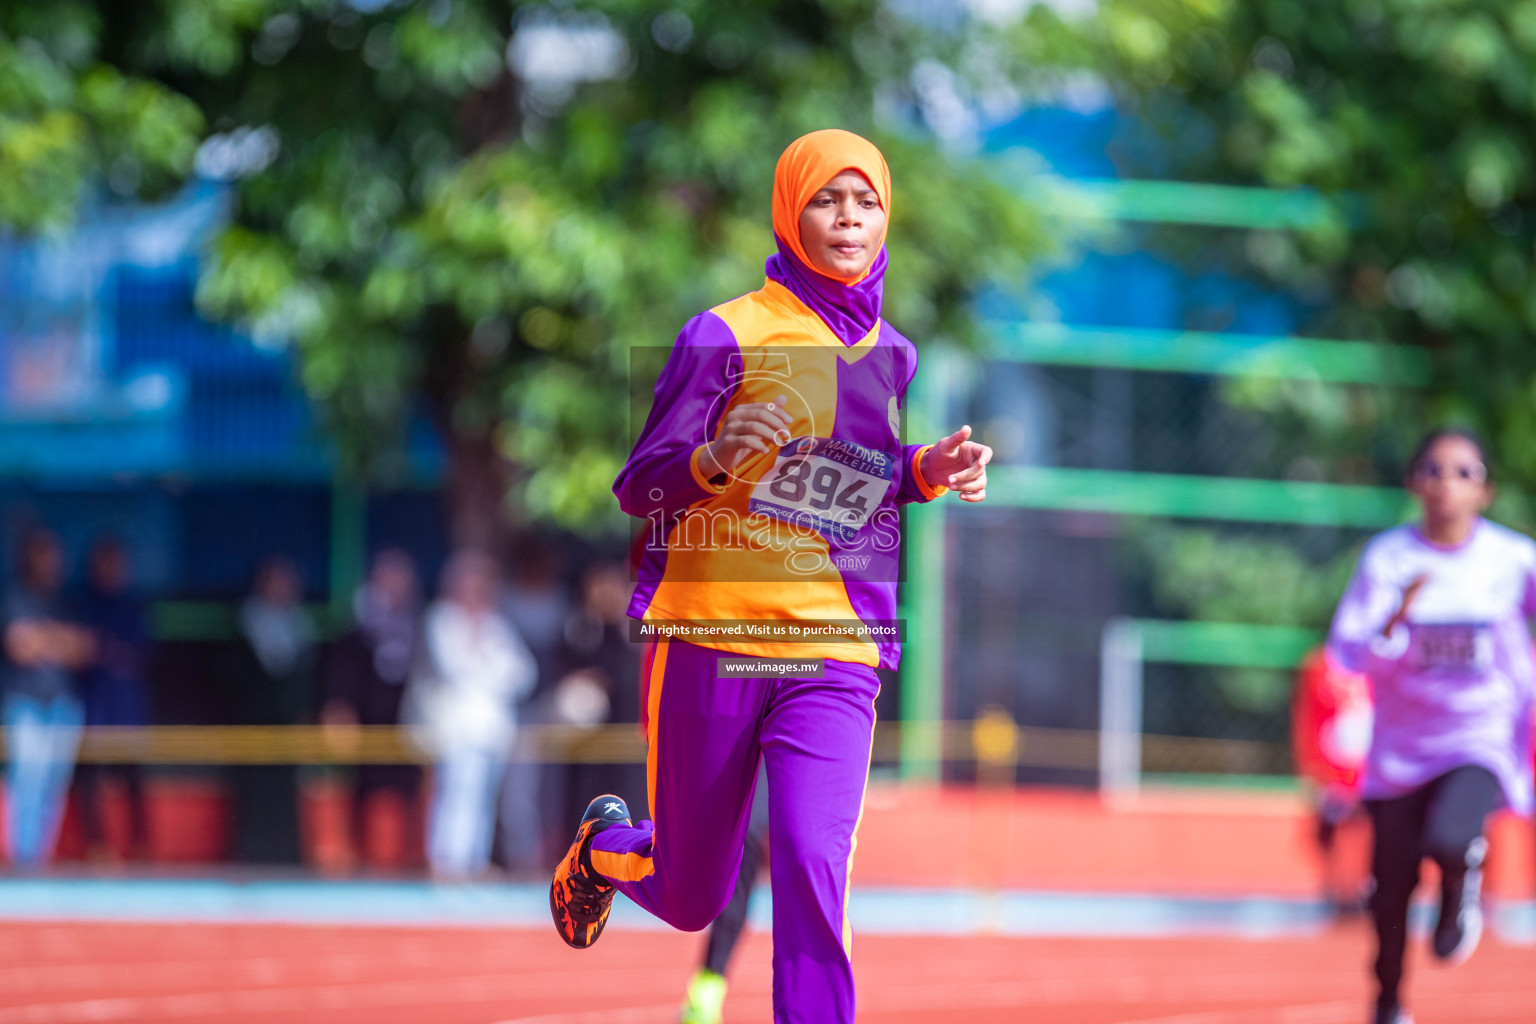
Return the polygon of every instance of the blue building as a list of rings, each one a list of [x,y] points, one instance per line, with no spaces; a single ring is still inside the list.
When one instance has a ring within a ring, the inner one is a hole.
[[[268,344],[199,315],[193,303],[200,255],[226,217],[229,194],[224,186],[203,182],[160,206],[88,206],[70,233],[38,239],[0,239],[0,535],[9,542],[34,523],[55,528],[75,559],[95,534],[112,533],[129,543],[145,591],[173,601],[228,601],[245,592],[257,561],[270,554],[288,555],[301,566],[310,600],[336,600],[335,586],[351,587],[367,548],[403,546],[429,567],[442,560],[444,530],[439,497],[433,486],[442,473],[441,447],[424,421],[413,425],[410,447],[411,488],[365,496],[337,481],[335,451],[324,435],[314,407],[296,383],[293,355],[281,344]],[[177,615],[175,605],[162,605],[162,624],[170,635],[196,630],[196,616]],[[0,557],[8,566],[13,542]]]

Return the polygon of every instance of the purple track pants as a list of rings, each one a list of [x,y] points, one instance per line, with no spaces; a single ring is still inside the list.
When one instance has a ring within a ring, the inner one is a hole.
[[[663,640],[648,652],[646,662],[649,797],[653,820],[600,832],[592,844],[592,864],[638,905],[677,928],[694,932],[708,927],[728,903],[738,876],[761,752],[769,784],[770,859],[773,900],[773,999],[775,1024],[853,1024],[855,1004],[851,959],[852,938],[846,915],[848,886],[870,761],[878,680],[871,666],[827,660],[824,679],[718,678],[716,663],[725,653],[676,640]]]

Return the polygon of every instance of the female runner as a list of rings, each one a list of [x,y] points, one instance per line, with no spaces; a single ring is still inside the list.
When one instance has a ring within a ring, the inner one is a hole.
[[[1400,998],[1408,912],[1424,856],[1434,859],[1441,873],[1440,907],[1431,950],[1440,961],[1459,964],[1472,954],[1481,933],[1480,878],[1486,848],[1485,819],[1502,806],[1528,815],[1532,803],[1530,714],[1533,674],[1532,640],[1528,621],[1536,610],[1536,542],[1481,517],[1494,495],[1486,449],[1474,433],[1439,429],[1422,440],[1410,465],[1407,485],[1423,510],[1421,521],[1383,532],[1368,544],[1334,618],[1330,649],[1344,666],[1370,675],[1375,699],[1374,731],[1364,771],[1363,797],[1375,827],[1372,912],[1378,941],[1376,1024],[1412,1024]]]
[[[581,949],[598,939],[616,890],[678,929],[703,930],[724,910],[738,879],[760,756],[765,764],[770,794],[774,1018],[781,1024],[850,1024],[854,1018],[852,939],[846,913],[849,879],[870,759],[878,667],[895,668],[899,655],[896,607],[900,530],[896,507],[955,490],[964,501],[983,501],[990,449],[971,440],[968,426],[931,445],[903,444],[900,411],[916,366],[916,348],[880,318],[892,184],[884,157],[872,143],[845,131],[825,129],[792,142],[776,165],[772,219],[779,251],[767,261],[764,287],[697,316],[684,327],[660,376],[651,413],[614,488],[624,511],[651,521],[630,615],[661,637],[646,650],[645,675],[650,821],[632,822],[625,802],[611,795],[594,800],[551,884],[551,909],[562,939]]]

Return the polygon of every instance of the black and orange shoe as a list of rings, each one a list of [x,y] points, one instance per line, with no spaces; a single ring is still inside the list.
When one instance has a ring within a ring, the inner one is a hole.
[[[592,867],[590,859],[591,840],[594,835],[615,825],[631,826],[630,813],[625,802],[617,796],[605,795],[592,800],[582,818],[572,846],[555,870],[550,892],[550,906],[555,925],[563,940],[575,949],[587,948],[598,939],[607,921],[616,888]]]

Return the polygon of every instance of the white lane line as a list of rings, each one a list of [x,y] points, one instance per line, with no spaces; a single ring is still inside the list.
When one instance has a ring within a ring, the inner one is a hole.
[[[1171,1015],[1120,1020],[1115,1024],[1229,1024],[1240,1017],[1250,1024],[1355,1024],[1369,1008],[1362,1009],[1363,1003],[1355,1000],[1336,1000],[1324,1003],[1302,1004],[1285,1007],[1254,1007],[1240,1010],[1226,1009],[1217,1011],[1183,1012]]]
[[[123,998],[104,998],[47,1003],[0,1009],[0,1024],[74,1024],[141,1020],[158,1022],[177,1018],[212,1017],[227,1019],[250,1014],[283,1014],[291,1021],[295,1014],[417,1005],[431,1006],[496,1002],[514,1006],[530,997],[529,976],[502,972],[475,976],[425,978],[385,982],[363,979],[352,983],[255,989],[221,990]],[[619,973],[636,976],[622,982],[627,985],[657,979],[655,970],[637,970]],[[552,992],[535,993],[540,998],[553,998],[572,989],[569,981],[560,981]],[[603,1020],[635,1011],[620,1007],[601,1011]],[[604,976],[613,981],[616,972],[606,971]],[[674,1012],[680,1004],[668,1003]],[[650,1024],[648,1018],[634,1024]]]
[[[512,1018],[495,1022],[493,1024],[672,1024],[680,1010],[680,1002],[676,1000],[669,1003],[623,1009],[568,1011],[558,1013]]]
[[[439,970],[448,965],[418,949],[392,949],[373,953],[343,953],[306,956],[301,959],[268,955],[244,957],[233,961],[228,957],[205,960],[159,960],[105,964],[79,963],[0,968],[0,991],[13,998],[33,989],[81,987],[142,989],[207,980],[208,974],[223,973],[231,984],[246,982],[273,986],[336,983],[377,977],[380,968],[413,968],[424,971]],[[503,955],[492,948],[461,951],[454,958],[459,969],[478,967],[485,970],[496,968]],[[511,966],[505,968],[507,978],[544,978],[553,973],[580,973],[576,966],[569,969]],[[478,964],[464,963],[471,958],[485,962]],[[134,992],[119,992],[124,996],[134,996]]]

